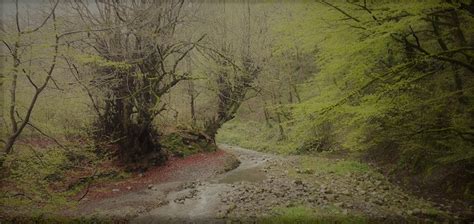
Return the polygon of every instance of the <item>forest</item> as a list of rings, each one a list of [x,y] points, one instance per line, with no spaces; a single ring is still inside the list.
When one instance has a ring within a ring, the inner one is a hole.
[[[239,0],[1,0],[0,63],[0,223],[421,223],[469,223],[474,221],[474,0]]]

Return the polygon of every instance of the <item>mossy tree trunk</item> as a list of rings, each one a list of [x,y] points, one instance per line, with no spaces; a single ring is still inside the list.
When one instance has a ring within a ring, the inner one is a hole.
[[[181,12],[185,1],[166,1],[120,2],[109,0],[95,3],[97,9],[103,17],[95,18],[88,13],[88,8],[84,7],[84,3],[75,2],[78,13],[83,17],[87,27],[92,26],[100,22],[101,26],[107,27],[104,32],[94,35],[94,39],[90,44],[100,57],[93,67],[98,73],[94,80],[98,90],[105,96],[102,103],[104,106],[95,124],[96,128],[94,134],[97,140],[118,144],[118,153],[123,161],[133,161],[150,153],[161,154],[161,148],[158,142],[157,131],[153,125],[154,118],[165,109],[165,105],[160,98],[181,81],[189,78],[189,73],[178,71],[179,63],[195,48],[195,43],[203,40],[203,36],[195,42],[191,41],[180,41],[174,34],[184,20],[180,17],[186,16]]]

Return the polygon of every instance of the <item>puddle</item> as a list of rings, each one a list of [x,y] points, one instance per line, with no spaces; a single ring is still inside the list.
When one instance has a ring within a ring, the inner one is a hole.
[[[229,183],[244,182],[260,182],[266,179],[266,175],[263,171],[256,167],[255,168],[241,169],[233,171],[235,172],[228,173],[225,177],[220,180],[219,179],[219,183],[226,183],[231,184]]]

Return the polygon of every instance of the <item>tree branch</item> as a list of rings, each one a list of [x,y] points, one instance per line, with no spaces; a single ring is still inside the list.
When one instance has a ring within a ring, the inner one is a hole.
[[[51,11],[48,15],[39,26],[31,30],[23,31],[22,34],[27,34],[35,32],[42,28],[46,23],[52,16],[55,11],[55,10],[59,3],[59,0],[57,0],[53,7]]]
[[[332,4],[325,1],[326,0],[321,0],[320,2],[329,6],[335,9],[350,19],[355,21],[359,23],[361,22],[360,20],[352,16],[340,8]]]

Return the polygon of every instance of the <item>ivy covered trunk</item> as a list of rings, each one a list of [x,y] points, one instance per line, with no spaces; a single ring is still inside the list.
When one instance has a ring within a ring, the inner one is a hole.
[[[251,88],[251,84],[255,79],[260,71],[259,67],[255,65],[253,61],[248,57],[244,57],[243,65],[239,72],[235,71],[237,73],[233,76],[230,75],[230,71],[223,68],[222,70],[216,78],[217,90],[217,101],[218,106],[216,115],[207,121],[205,125],[205,131],[208,136],[214,140],[217,134],[218,129],[222,127],[223,124],[233,119],[237,111],[244,100],[248,90]],[[227,63],[220,63],[224,66],[227,66]],[[230,77],[236,77],[232,80]]]
[[[163,159],[160,148],[157,131],[152,125],[153,117],[153,111],[146,109],[137,109],[132,101],[132,98],[128,92],[127,86],[130,87],[139,82],[131,78],[126,74],[121,74],[123,77],[120,84],[109,94],[105,100],[105,106],[103,114],[101,114],[95,124],[97,130],[94,134],[98,140],[102,141],[106,140],[111,143],[118,145],[118,155],[122,161],[133,162],[139,160],[141,157],[153,155],[160,163]],[[146,93],[137,93],[135,100],[144,101],[151,103],[152,99],[148,98]]]
[[[165,158],[158,142],[158,135],[153,123],[154,118],[166,107],[159,99],[181,81],[189,78],[189,74],[180,70],[180,63],[195,47],[195,43],[188,39],[185,43],[174,35],[185,15],[181,11],[185,1],[145,1],[133,2],[106,0],[94,3],[97,10],[104,16],[100,18],[89,18],[88,9],[80,6],[76,10],[85,17],[86,27],[95,26],[97,22],[103,27],[108,28],[100,33],[95,34],[88,46],[92,46],[97,55],[86,60],[89,65],[94,69],[93,84],[102,97],[98,102],[98,118],[95,124],[94,135],[98,141],[118,145],[118,154],[123,161],[132,162],[145,158],[150,159],[156,158],[160,163]],[[203,35],[197,42],[203,40]]]

